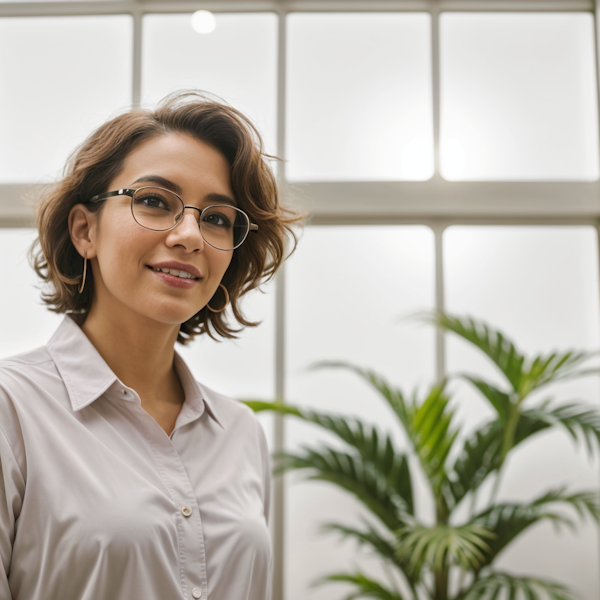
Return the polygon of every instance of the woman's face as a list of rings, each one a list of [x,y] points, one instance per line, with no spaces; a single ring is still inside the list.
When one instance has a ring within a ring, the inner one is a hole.
[[[138,225],[131,214],[131,196],[117,196],[107,199],[96,223],[90,230],[90,239],[93,244],[91,264],[95,283],[95,304],[112,312],[121,311],[126,315],[132,312],[165,324],[178,325],[189,319],[207,304],[217,289],[230,263],[233,251],[218,250],[205,243],[198,227],[198,211],[186,209],[183,218],[175,228],[168,231],[151,231]],[[220,152],[211,146],[185,134],[172,133],[147,140],[138,146],[127,156],[122,170],[109,185],[108,191],[152,185],[177,191],[185,203],[200,208],[216,203],[214,195],[226,196],[234,203],[228,162]],[[151,267],[170,262],[182,263],[180,270],[187,270],[200,275],[197,279],[182,279],[154,271]],[[217,308],[221,308],[223,295],[219,294]]]

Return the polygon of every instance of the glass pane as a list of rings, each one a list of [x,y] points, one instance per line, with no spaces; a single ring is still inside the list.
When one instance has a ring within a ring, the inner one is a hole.
[[[535,353],[573,349],[598,349],[600,344],[597,234],[593,227],[449,227],[444,237],[444,246],[447,308],[450,312],[483,318],[510,337],[522,352]],[[543,576],[571,586],[584,598],[596,598],[600,596],[598,529],[586,521],[577,534],[563,528],[559,535],[549,523],[540,524],[526,532],[505,550],[498,564],[499,569],[535,576]],[[499,500],[527,501],[549,490],[568,484],[570,490],[598,489],[600,467],[598,460],[588,461],[581,444],[576,445],[567,433],[557,431],[535,435],[511,455],[500,488]],[[449,336],[447,346],[449,372],[465,371],[493,378],[506,389],[506,385],[489,362],[453,336]],[[553,395],[559,401],[586,401],[598,406],[600,382],[596,376],[539,391],[537,402]],[[460,418],[471,429],[493,414],[491,410],[470,387],[458,387]],[[486,498],[489,490],[481,492],[480,496]]]
[[[334,414],[355,415],[391,434],[401,448],[405,442],[388,405],[354,374],[339,370],[308,371],[309,365],[320,360],[343,360],[374,369],[409,393],[416,386],[430,383],[434,375],[434,335],[432,329],[405,318],[417,311],[431,308],[434,301],[434,239],[430,229],[420,226],[321,226],[307,228],[296,253],[290,260],[287,271],[286,346],[287,399],[290,403]],[[303,480],[307,474],[296,472],[288,476],[286,519],[285,582],[287,600],[329,600],[333,597],[342,597],[344,589],[327,585],[310,590],[309,583],[322,574],[346,569],[352,564],[358,564],[367,572],[384,577],[380,562],[350,541],[341,542],[335,534],[320,534],[319,523],[333,521],[359,526],[358,515],[366,512],[354,498],[328,483]],[[315,446],[321,441],[340,447],[340,442],[313,426],[288,418],[286,422],[286,444],[291,451],[298,451],[301,445]],[[419,507],[426,507],[428,498],[420,498]]]
[[[38,182],[51,180],[59,174],[69,153],[81,142],[88,133],[116,112],[129,106],[131,101],[132,17],[125,15],[115,16],[10,18],[0,19],[0,150],[0,183]]]
[[[242,309],[245,315],[252,320],[263,322],[258,327],[245,329],[237,340],[214,341],[207,336],[198,337],[188,346],[176,345],[176,349],[188,363],[198,380],[221,394],[238,399],[264,399],[270,401],[274,399],[274,377],[275,354],[274,348],[275,332],[275,285],[270,283],[264,288],[266,293],[252,292],[243,300]],[[267,438],[272,448],[272,415],[259,412],[258,416],[265,427]]]
[[[390,13],[308,14],[299,13],[288,16],[287,135],[287,178],[294,181],[371,180],[426,180],[433,175],[433,150],[429,15],[417,13]]]
[[[0,359],[46,344],[62,320],[63,316],[52,313],[42,303],[40,298],[41,290],[35,287],[40,285],[41,281],[27,262],[27,250],[37,235],[37,231],[32,228],[24,228],[6,229],[0,228],[0,254],[3,258],[0,278],[4,282],[0,296]]]
[[[215,30],[207,34],[198,33],[191,28],[191,14],[146,15],[143,22],[143,64],[142,93],[144,103],[155,103],[167,94],[179,89],[196,88],[216,94],[246,114],[251,118],[265,138],[268,151],[274,153],[276,148],[276,123],[277,21],[277,16],[272,13],[250,14],[215,14],[216,24]]]
[[[591,13],[544,13],[494,14],[445,13],[441,17],[441,173],[448,180],[596,180],[599,174],[597,104],[593,17]]]

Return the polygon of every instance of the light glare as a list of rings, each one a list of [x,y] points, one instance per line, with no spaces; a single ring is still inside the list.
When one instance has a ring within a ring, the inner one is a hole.
[[[216,24],[216,20],[214,16],[210,11],[202,10],[198,10],[192,14],[191,21],[192,28],[199,33],[206,34],[210,33],[215,30]]]

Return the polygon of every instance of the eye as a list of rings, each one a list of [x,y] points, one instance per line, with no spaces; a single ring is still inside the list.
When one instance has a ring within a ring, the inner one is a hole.
[[[136,195],[134,199],[134,203],[145,208],[170,211],[171,209],[170,203],[166,201],[166,199],[157,194],[153,193],[148,193],[141,196]]]
[[[231,228],[232,224],[231,219],[221,212],[211,211],[209,213],[203,216],[203,223],[206,223],[208,225],[220,228],[224,228],[226,229]]]

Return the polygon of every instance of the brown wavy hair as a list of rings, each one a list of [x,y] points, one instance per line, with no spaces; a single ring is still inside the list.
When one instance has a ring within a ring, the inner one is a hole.
[[[60,180],[42,195],[36,215],[38,236],[29,249],[29,261],[48,289],[42,293],[42,299],[52,312],[88,314],[94,293],[93,273],[89,268],[83,293],[78,293],[84,262],[71,241],[67,216],[74,205],[106,191],[110,183],[120,172],[129,153],[144,140],[170,133],[184,133],[211,145],[224,155],[230,166],[232,190],[240,208],[259,226],[233,254],[231,262],[222,280],[229,293],[232,314],[239,327],[234,327],[226,318],[226,312],[213,313],[205,307],[181,325],[177,341],[184,345],[198,335],[206,333],[211,337],[233,338],[246,326],[255,326],[260,323],[247,320],[240,309],[240,298],[271,278],[285,258],[295,249],[298,238],[291,226],[302,222],[303,215],[281,205],[276,181],[267,161],[277,158],[265,153],[262,139],[256,128],[246,116],[217,97],[198,91],[185,91],[172,94],[163,99],[154,110],[133,109],[110,120],[94,131],[70,156]],[[105,203],[85,205],[99,215]],[[216,291],[219,297],[212,305],[222,305],[222,292]]]

